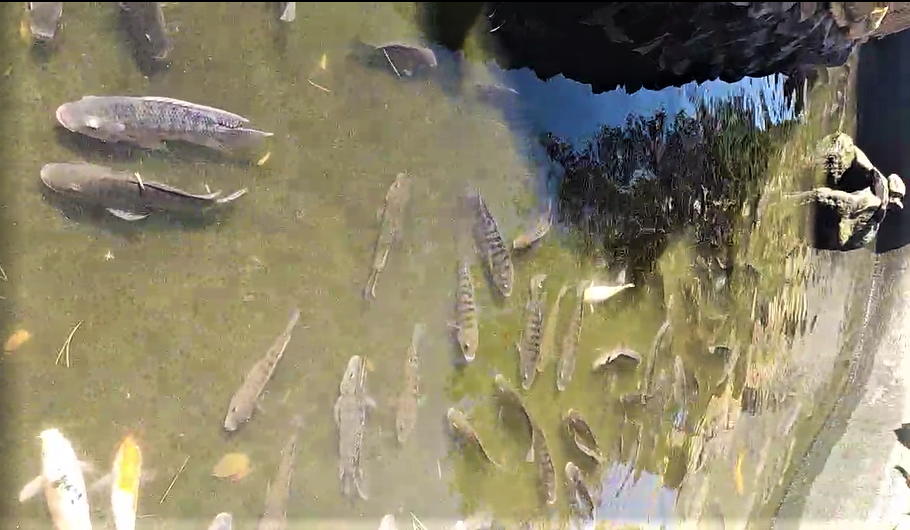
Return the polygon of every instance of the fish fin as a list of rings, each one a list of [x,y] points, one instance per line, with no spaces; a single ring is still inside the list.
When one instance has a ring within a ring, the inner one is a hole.
[[[368,408],[372,409],[376,409],[378,405],[377,404],[377,403],[372,397],[368,396],[364,396],[364,403]]]
[[[207,112],[215,113],[219,115],[219,117],[228,119],[243,123],[249,123],[248,119],[239,115],[220,109],[213,107],[201,105],[184,101],[166,97],[152,96],[145,96],[138,98],[147,101],[154,101],[166,103]]]
[[[248,190],[245,188],[237,191],[229,195],[215,200],[216,204],[224,204],[233,201],[242,196],[246,194]]]
[[[356,491],[360,498],[365,501],[369,499],[368,492],[367,494],[363,470],[358,468],[353,479]]]
[[[262,405],[261,401],[257,400],[254,405],[255,409],[260,413],[262,413],[266,414],[266,412]]]
[[[81,470],[85,473],[96,473],[97,471],[95,465],[90,462],[85,461],[81,460],[78,460],[78,464]]]
[[[157,138],[137,138],[133,140],[138,146],[144,149],[158,151],[167,151],[165,143],[161,140]]]
[[[105,208],[109,213],[121,219],[132,222],[141,220],[146,218],[150,214],[140,214],[123,210],[112,208]]]
[[[340,426],[341,421],[340,420],[340,404],[341,398],[339,398],[335,403],[333,410],[333,415],[336,426]]]
[[[527,452],[525,457],[525,461],[529,463],[533,463],[535,459],[535,452],[533,443],[532,443]]]
[[[113,482],[113,474],[109,473],[99,478],[89,486],[89,492],[95,492],[100,491],[107,488],[111,486]]]
[[[21,503],[26,501],[39,494],[43,489],[45,482],[43,475],[38,475],[30,481],[20,490],[19,497],[19,502]]]

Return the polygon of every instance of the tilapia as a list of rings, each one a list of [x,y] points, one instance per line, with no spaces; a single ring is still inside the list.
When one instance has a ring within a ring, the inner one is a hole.
[[[522,387],[526,390],[530,388],[534,380],[539,361],[542,338],[543,324],[544,317],[543,312],[546,301],[546,292],[544,288],[544,282],[547,274],[536,274],[530,280],[529,298],[525,310],[525,324],[518,343],[516,345],[519,355],[519,367]]]
[[[524,417],[530,434],[530,445],[525,458],[526,462],[534,462],[535,458],[535,445],[534,436],[538,430],[535,425],[534,421],[527,409],[524,399],[502,374],[497,374],[494,379],[495,384],[498,391],[501,396],[512,401]]]
[[[455,319],[451,326],[454,330],[456,341],[466,362],[474,361],[478,347],[479,337],[478,311],[475,299],[475,289],[469,261],[461,260],[458,264],[458,281],[456,294]]]
[[[494,285],[499,294],[504,298],[511,296],[514,279],[514,271],[510,252],[504,241],[497,222],[487,206],[482,196],[475,190],[471,190],[470,195],[476,202],[476,218],[474,232],[479,249]]]
[[[250,146],[274,134],[247,127],[248,119],[227,111],[171,98],[152,96],[85,96],[80,100],[61,104],[56,111],[56,119],[65,129],[106,142],[115,143],[120,142],[131,143],[145,149],[159,150],[165,148],[164,141],[182,141],[224,151]]]
[[[578,300],[567,329],[565,335],[563,336],[557,370],[557,379],[556,386],[559,391],[564,391],[573,378],[576,361],[577,350],[584,314],[584,302],[582,297],[582,293],[584,288],[584,282],[579,284],[576,292]]]
[[[612,350],[606,351],[601,351],[601,355],[593,362],[592,369],[596,370],[621,360],[631,363],[637,366],[640,364],[642,359],[639,353],[625,346],[620,346]]]
[[[536,218],[533,224],[529,226],[527,230],[523,232],[512,241],[512,250],[519,251],[528,249],[543,238],[549,231],[552,225],[552,203],[548,203],[548,208]]]
[[[279,2],[279,7],[280,15],[279,20],[287,22],[293,22],[296,18],[296,2]]]
[[[200,214],[212,208],[230,203],[245,194],[248,190],[242,189],[222,198],[220,191],[203,194],[193,194],[165,184],[145,180],[137,173],[115,170],[108,167],[86,163],[51,163],[43,166],[40,173],[41,182],[51,190],[84,203],[103,208],[110,214],[127,221],[143,220],[155,211],[178,214]]]
[[[593,520],[595,516],[595,511],[596,507],[590,491],[583,478],[580,469],[573,462],[569,461],[565,467],[565,472],[570,498],[569,500],[570,506],[579,516],[586,520]]]
[[[223,512],[216,515],[207,530],[232,530],[232,515],[229,513]]]
[[[407,441],[416,424],[418,412],[418,402],[420,395],[419,383],[420,379],[419,369],[420,365],[420,359],[418,345],[425,331],[425,324],[419,323],[414,325],[411,344],[408,351],[404,369],[404,384],[398,399],[396,411],[396,433],[398,441],[403,444]]]
[[[447,418],[453,433],[461,444],[470,443],[475,445],[483,458],[494,466],[499,467],[499,464],[491,457],[481,441],[478,434],[464,413],[453,407],[448,409]]]
[[[358,41],[354,43],[355,53],[367,66],[389,69],[400,78],[412,78],[434,70],[438,64],[434,51],[427,48],[399,43],[392,43],[375,46]]]
[[[132,436],[127,436],[121,443],[115,458],[112,474],[113,480],[111,491],[111,501],[112,513],[116,530],[134,530],[136,525],[137,507],[139,492],[142,462],[141,451]]]
[[[256,362],[246,376],[240,387],[231,399],[223,426],[226,432],[236,431],[241,425],[249,421],[258,405],[258,401],[265,387],[270,380],[290,341],[292,332],[298,322],[300,315],[299,309],[294,309],[286,328],[267,351],[261,359]]]
[[[554,355],[556,334],[560,304],[562,299],[569,289],[570,285],[566,284],[560,288],[553,306],[551,308],[544,322],[544,326],[541,341],[540,352],[536,369],[538,373],[543,372]]]
[[[379,233],[376,241],[369,279],[364,291],[364,297],[368,299],[375,299],[375,290],[379,275],[386,267],[389,253],[393,244],[400,239],[402,232],[406,207],[410,199],[410,190],[411,178],[404,173],[398,173],[386,194],[383,210],[381,214],[381,223]]]
[[[288,500],[299,431],[303,424],[302,417],[298,416],[291,421],[293,431],[281,452],[281,460],[278,467],[275,480],[269,484],[263,512],[256,526],[256,530],[283,530],[287,527],[286,510]]]
[[[350,498],[356,493],[363,501],[368,499],[361,461],[361,454],[368,410],[376,407],[375,401],[367,395],[365,382],[366,376],[366,366],[363,357],[355,355],[350,358],[339,387],[340,394],[334,406],[334,417],[339,436],[339,477],[343,495]]]
[[[577,410],[570,409],[564,414],[563,419],[568,435],[575,446],[583,453],[593,459],[599,464],[604,461],[604,457],[600,450],[595,436],[589,425]]]
[[[72,445],[58,429],[48,429],[41,432],[39,436],[42,447],[42,475],[45,498],[56,530],[92,530],[87,492],[81,468]]]
[[[542,430],[534,423],[535,432],[532,438],[538,470],[541,494],[547,504],[550,505],[555,504],[557,499],[555,467],[553,463],[546,438]]]
[[[122,24],[133,42],[137,56],[154,61],[164,61],[171,50],[172,44],[168,36],[161,4],[160,2],[133,3],[121,2],[119,4]]]
[[[28,2],[26,4],[29,17],[29,28],[32,36],[36,41],[46,42],[52,40],[55,36],[63,10],[63,2]]]

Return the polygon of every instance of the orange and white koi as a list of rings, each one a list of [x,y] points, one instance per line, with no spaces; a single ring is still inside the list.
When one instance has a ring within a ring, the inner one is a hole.
[[[128,435],[122,440],[115,458],[112,471],[113,483],[111,490],[111,506],[116,530],[135,530],[137,508],[142,462],[141,452],[133,437]]]

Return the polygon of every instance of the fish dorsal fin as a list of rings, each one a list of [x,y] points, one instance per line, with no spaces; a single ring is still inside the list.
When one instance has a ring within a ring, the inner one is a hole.
[[[222,193],[220,189],[206,194],[195,194],[161,183],[156,182],[144,181],[144,186],[157,189],[165,192],[172,193],[195,199],[208,200],[216,200]]]
[[[193,103],[172,98],[157,96],[144,96],[137,98],[146,101],[150,101],[170,104],[200,111],[218,114],[221,118],[235,121],[241,123],[249,123],[248,119],[239,115],[217,108]]]

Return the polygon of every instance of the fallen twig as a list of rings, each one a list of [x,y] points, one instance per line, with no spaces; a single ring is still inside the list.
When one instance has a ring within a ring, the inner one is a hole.
[[[80,320],[73,328],[69,334],[69,335],[64,343],[61,347],[55,360],[55,365],[58,365],[61,358],[65,355],[65,364],[68,369],[71,365],[70,360],[70,348],[71,342],[76,331],[77,331],[84,321]]]
[[[307,79],[308,83],[315,87],[316,88],[321,90],[327,93],[331,93],[331,91],[327,88],[316,83],[309,79]]]
[[[383,53],[399,79],[402,77],[399,71],[384,48],[382,48]]]
[[[423,524],[412,511],[410,514],[412,518],[412,529],[415,530],[427,530],[427,528]]]
[[[172,480],[159,501],[159,505],[161,505],[167,497],[169,493],[174,485],[176,481],[186,466],[189,460],[189,456],[187,456],[183,463],[174,476]]]
[[[3,268],[1,264],[0,267],[0,280],[4,281],[8,281],[8,277]]]

